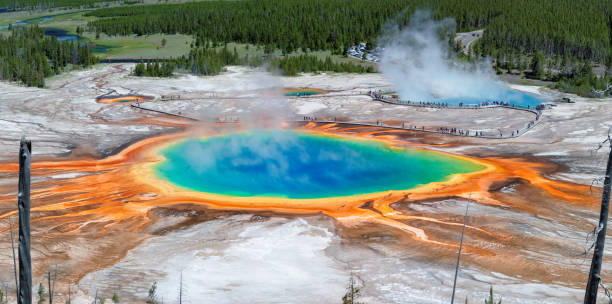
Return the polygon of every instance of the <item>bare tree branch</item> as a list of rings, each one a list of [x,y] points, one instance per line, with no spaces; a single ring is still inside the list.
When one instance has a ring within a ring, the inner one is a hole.
[[[9,220],[10,234],[12,250],[13,264],[15,282],[16,290],[16,297],[19,298],[19,286],[17,274],[17,268],[16,263],[17,265],[16,259],[14,241],[13,231],[12,226],[11,218],[9,215],[8,220]]]

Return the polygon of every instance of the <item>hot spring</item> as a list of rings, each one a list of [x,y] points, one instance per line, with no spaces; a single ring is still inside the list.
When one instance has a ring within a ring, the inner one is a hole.
[[[482,165],[457,157],[427,150],[398,148],[379,142],[294,131],[252,131],[202,138],[195,138],[179,141],[161,150],[161,154],[165,159],[154,167],[156,176],[184,189],[208,193],[244,197],[279,197],[295,199],[308,199],[355,195],[380,192],[390,190],[406,190],[430,183],[446,181],[454,174],[475,172],[484,169]]]
[[[510,89],[503,89],[495,95],[496,97],[487,98],[481,97],[464,97],[442,98],[434,100],[437,102],[445,102],[451,105],[458,105],[459,103],[476,105],[486,101],[490,102],[493,101],[501,101],[510,103],[512,105],[523,107],[532,106],[530,107],[535,107],[545,101],[532,94],[514,90]]]
[[[303,88],[299,89],[285,89],[284,91],[284,95],[287,96],[309,96],[328,93],[327,92],[327,91],[321,89],[311,88]]]

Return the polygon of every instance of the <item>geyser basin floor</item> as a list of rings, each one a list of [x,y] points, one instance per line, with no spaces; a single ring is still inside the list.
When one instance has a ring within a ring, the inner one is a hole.
[[[484,170],[484,166],[462,159],[431,151],[398,149],[376,141],[354,140],[333,136],[316,135],[304,132],[284,131],[256,131],[185,140],[168,147],[160,152],[166,159],[155,167],[157,176],[183,188],[210,193],[234,196],[260,196],[304,199],[354,195],[392,190],[405,190],[433,182],[446,181],[451,175]]]

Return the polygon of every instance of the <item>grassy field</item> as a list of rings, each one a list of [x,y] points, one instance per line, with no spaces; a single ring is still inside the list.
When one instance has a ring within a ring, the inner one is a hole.
[[[127,59],[150,58],[163,58],[176,57],[188,54],[190,49],[190,45],[193,39],[190,35],[182,35],[178,34],[172,35],[163,35],[159,34],[146,36],[135,36],[137,35],[112,37],[101,34],[98,40],[95,37],[95,33],[85,33],[84,37],[97,46],[103,48],[108,48],[107,52],[95,54],[103,59]],[[166,38],[166,45],[162,47],[162,39]]]

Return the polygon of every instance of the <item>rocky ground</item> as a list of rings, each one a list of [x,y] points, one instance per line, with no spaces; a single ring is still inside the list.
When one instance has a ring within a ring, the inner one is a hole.
[[[377,102],[362,94],[372,89],[391,89],[391,84],[380,74],[326,74],[280,77],[257,70],[233,66],[221,75],[212,77],[179,76],[169,79],[130,77],[131,64],[111,64],[50,78],[45,89],[27,88],[0,81],[0,162],[16,162],[19,137],[24,135],[33,141],[34,160],[104,157],[139,139],[179,129],[186,121],[132,108],[127,103],[105,104],[97,103],[95,98],[103,93],[152,95],[156,100],[143,106],[208,121],[226,117],[237,117],[244,123],[260,126],[261,120],[278,122],[312,116],[357,122],[406,121],[409,125],[490,130],[515,130],[534,119],[532,113],[503,109],[463,110],[413,108]],[[371,239],[363,240],[336,226],[330,218],[319,216],[304,219],[228,214],[210,219],[184,229],[156,235],[129,252],[120,262],[88,274],[79,281],[77,303],[90,302],[98,289],[106,298],[119,289],[127,300],[143,298],[152,281],[159,281],[160,293],[174,302],[181,270],[192,303],[206,296],[216,303],[244,302],[247,293],[251,303],[338,303],[350,273],[355,273],[364,284],[364,301],[371,303],[447,303],[455,265],[435,263],[435,259],[425,259],[397,246],[394,234],[377,233]],[[444,150],[474,156],[516,156],[558,163],[565,168],[549,177],[587,184],[602,174],[604,153],[593,153],[592,149],[605,139],[612,124],[612,99],[596,100],[571,96],[575,103],[555,103],[555,107],[545,111],[543,121],[521,137],[505,140],[451,137],[443,135],[428,136],[430,143],[451,144]],[[492,283],[506,303],[575,303],[581,300],[581,291],[577,283],[530,281],[466,265],[460,277],[459,299],[481,302]],[[594,218],[585,222],[582,231],[570,231],[539,216],[506,211],[476,204],[472,212],[504,218],[534,233],[540,233],[581,243],[597,217],[596,207],[581,211],[580,216]],[[460,219],[465,201],[449,200],[412,206],[420,212],[442,213]],[[327,94],[308,97],[284,97],[281,88],[302,88],[307,87],[328,90]],[[555,99],[560,93],[536,87],[516,86],[514,88],[539,94],[548,99]],[[0,268],[9,270],[10,250],[7,241],[2,241]],[[584,270],[584,258],[569,258],[567,267]],[[166,228],[190,215],[175,215],[158,224]],[[181,95],[181,100],[159,101],[161,95]],[[71,250],[95,256],[80,247],[88,247],[86,241]],[[14,176],[7,178],[0,177],[0,186],[15,182]],[[10,283],[10,271],[0,271],[4,274],[0,279]],[[2,229],[2,240],[8,240],[6,230]],[[541,250],[530,254],[552,255]]]

